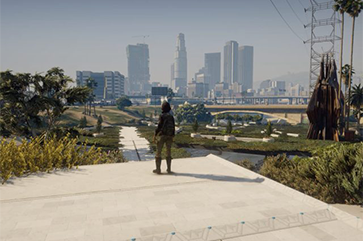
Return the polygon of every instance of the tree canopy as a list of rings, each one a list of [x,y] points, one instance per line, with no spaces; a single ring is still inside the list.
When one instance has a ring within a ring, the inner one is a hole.
[[[126,107],[132,106],[132,103],[130,99],[126,96],[124,96],[120,97],[120,98],[116,100],[116,102],[118,109],[122,110],[126,109],[124,108]]]
[[[195,119],[199,122],[207,122],[211,121],[212,117],[203,104],[192,105],[188,104],[184,104],[184,105],[179,107],[175,112],[175,116],[178,121],[188,123],[193,123]]]

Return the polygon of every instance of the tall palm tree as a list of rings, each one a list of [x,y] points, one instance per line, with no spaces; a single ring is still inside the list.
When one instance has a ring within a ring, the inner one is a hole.
[[[353,66],[353,51],[354,41],[355,21],[356,17],[358,17],[363,8],[363,1],[361,0],[349,0],[347,6],[347,10],[346,12],[351,16],[353,20],[352,25],[351,47],[350,62],[350,66]],[[350,110],[351,86],[351,82],[353,81],[349,81],[349,86],[348,103],[348,107],[347,114],[348,118],[347,123],[347,128],[345,129],[349,130],[349,120]],[[349,75],[349,80],[351,80],[352,74],[352,68],[350,68]]]
[[[357,129],[360,134],[360,120],[362,116],[363,108],[363,86],[360,85],[360,84],[354,86],[352,92],[351,100],[351,104],[354,108],[356,113],[357,123]]]
[[[344,14],[347,9],[347,6],[348,0],[335,0],[335,3],[333,7],[335,11],[339,12],[341,15],[341,36],[340,61],[339,59],[340,67],[340,79],[339,86],[338,99],[340,100],[341,91],[342,79],[343,58],[343,48],[344,30]]]
[[[342,70],[340,74],[341,74],[341,78],[345,87],[345,96],[348,96],[348,88],[350,81],[351,83],[351,78],[349,78],[350,69],[350,65],[346,64],[342,67]],[[354,69],[352,69],[352,75],[355,74]]]

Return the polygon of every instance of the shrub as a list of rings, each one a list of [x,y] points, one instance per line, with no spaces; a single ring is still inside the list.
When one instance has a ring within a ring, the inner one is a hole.
[[[17,146],[14,140],[7,142],[4,138],[0,143],[0,175],[3,183],[5,183],[10,177],[15,176],[19,177],[25,174],[41,171],[42,172],[48,172],[57,169],[71,168],[75,166],[119,162],[124,162],[124,160],[121,153],[117,153],[118,162],[116,160],[115,155],[110,156],[106,153],[101,151],[101,149],[94,146],[89,147],[86,142],[81,145],[77,145],[78,138],[72,138],[68,135],[62,138],[58,138],[54,136],[51,138],[45,138],[45,136],[40,136],[33,138],[29,141],[25,140],[19,145]]]
[[[226,133],[229,135],[232,133],[233,129],[232,124],[230,120],[228,120],[226,129]]]
[[[268,121],[266,129],[266,135],[269,136],[272,134],[273,130],[272,129],[272,125],[270,121]]]
[[[193,124],[192,127],[193,131],[196,133],[197,132],[199,128],[199,124],[197,119],[195,119]]]
[[[245,168],[253,171],[255,169],[255,165],[249,160],[247,159],[243,159],[245,160],[237,161],[236,164]]]
[[[280,155],[273,157],[267,157],[261,169],[261,174],[280,182],[297,190],[329,203],[342,203],[359,204],[363,202],[363,143],[344,145],[339,143],[323,148],[317,149],[313,154],[313,158],[295,158],[290,160],[284,155]]]

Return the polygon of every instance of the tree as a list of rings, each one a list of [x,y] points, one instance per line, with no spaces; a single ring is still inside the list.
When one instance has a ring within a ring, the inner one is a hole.
[[[101,115],[98,116],[98,117],[96,129],[97,133],[100,133],[102,129],[102,127],[103,119]]]
[[[142,116],[145,120],[146,116],[145,109],[143,109],[142,112]]]
[[[168,88],[167,96],[167,100],[170,104],[172,100],[175,96],[175,94],[171,88]]]
[[[84,117],[81,117],[79,125],[80,128],[85,128],[87,125],[87,121],[86,116],[82,116]]]
[[[196,134],[199,128],[199,124],[197,119],[195,119],[193,124],[192,127],[193,130]]]
[[[231,121],[232,120],[228,120],[226,128],[226,132],[227,134],[231,134],[233,129],[233,127]]]
[[[212,118],[211,114],[208,112],[204,105],[205,104],[198,104],[193,106],[189,104],[185,104],[182,106],[178,107],[178,108],[175,112],[175,117],[180,120],[180,122],[193,123],[196,118],[199,122],[209,122]]]
[[[340,61],[339,60],[340,66],[340,80],[338,94],[338,98],[340,101],[341,87],[342,83],[342,79],[343,57],[343,48],[344,30],[344,13],[346,13],[348,0],[335,0],[335,3],[333,7],[335,11],[339,12],[341,15],[341,36]]]
[[[273,132],[272,129],[272,125],[270,121],[268,121],[266,130],[266,134],[267,136],[271,136],[272,132]]]
[[[44,124],[46,125],[46,133],[49,133],[56,125],[59,118],[68,108],[68,106],[78,103],[84,103],[89,95],[90,91],[87,87],[77,87],[69,88],[68,85],[73,80],[65,75],[63,70],[59,68],[52,68],[44,75],[38,74],[32,75],[28,73],[22,74],[14,74],[10,71],[0,72],[0,132],[6,130],[17,135],[36,136],[35,129]]]
[[[124,96],[120,97],[120,98],[116,100],[116,102],[118,109],[122,110],[126,109],[124,108],[127,107],[132,106],[132,102],[130,100],[127,96]]]
[[[363,86],[359,85],[355,85],[353,88],[351,99],[351,104],[354,108],[355,110],[355,114],[357,121],[357,129],[360,134],[360,120],[362,116],[363,112]]]
[[[349,0],[347,5],[347,9],[346,11],[353,20],[352,25],[351,45],[350,61],[350,65],[351,67],[349,73],[349,80],[353,79],[352,78],[353,57],[354,38],[355,28],[355,21],[356,19],[359,15],[363,8],[363,1],[361,0]],[[347,115],[348,118],[347,121],[347,128],[345,129],[349,130],[349,121],[350,109],[350,105],[351,99],[350,101],[351,95],[351,80],[349,83],[348,106]]]
[[[87,87],[92,90],[88,97],[88,99],[87,101],[85,104],[85,114],[88,114],[90,117],[92,114],[92,106],[95,99],[95,96],[93,92],[94,90],[97,86],[97,82],[92,78],[88,78],[87,80],[86,78],[86,87]],[[96,117],[96,111],[94,106],[94,114]],[[88,109],[87,107],[87,103],[88,102]]]

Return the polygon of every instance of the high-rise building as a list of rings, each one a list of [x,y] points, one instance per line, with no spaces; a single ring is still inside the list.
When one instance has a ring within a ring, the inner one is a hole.
[[[235,41],[228,41],[224,47],[224,71],[223,82],[228,84],[230,85],[234,83],[234,82],[238,82],[238,43]]]
[[[95,88],[94,88],[93,92],[97,100],[109,100],[116,99],[120,97],[125,94],[125,77],[117,71],[113,72],[114,71],[95,72],[87,71],[76,71],[76,78],[78,86],[83,86],[87,85],[87,80],[94,80],[96,84]]]
[[[175,54],[174,65],[174,69],[172,85],[173,90],[177,92],[179,94],[184,94],[186,93],[187,81],[187,54],[185,44],[185,37],[183,33],[180,33],[177,37],[176,49]]]
[[[253,46],[240,46],[238,50],[238,82],[243,85],[242,86],[243,91],[247,91],[247,89],[253,89]]]
[[[149,66],[149,50],[147,44],[139,44],[135,45],[127,45],[128,71],[128,77],[130,86],[129,87],[131,93],[145,93],[149,92],[151,88],[149,83],[150,79]]]
[[[214,89],[215,85],[220,82],[221,76],[221,53],[207,53],[205,54],[205,58],[204,73],[206,78],[206,82],[210,85],[209,86],[210,89]]]

